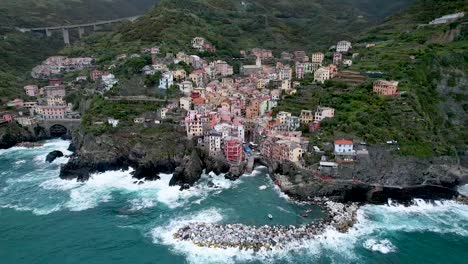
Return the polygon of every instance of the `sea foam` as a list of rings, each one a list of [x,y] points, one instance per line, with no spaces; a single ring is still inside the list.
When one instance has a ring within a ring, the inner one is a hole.
[[[385,239],[381,240],[373,239],[368,239],[363,243],[364,248],[369,249],[367,250],[379,252],[383,254],[387,254],[396,251],[396,248],[389,240]]]

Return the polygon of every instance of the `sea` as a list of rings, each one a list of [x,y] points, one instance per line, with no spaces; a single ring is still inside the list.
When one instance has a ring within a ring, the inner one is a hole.
[[[31,148],[14,147],[0,152],[0,264],[35,263],[88,263],[158,263],[165,264],[188,263],[468,263],[468,206],[451,201],[424,201],[416,198],[411,206],[406,206],[390,201],[385,205],[364,205],[359,210],[356,224],[346,235],[329,228],[324,234],[302,244],[266,252],[242,251],[233,248],[229,249],[200,248],[187,241],[182,242],[174,239],[173,234],[177,229],[194,222],[239,223],[258,226],[269,224],[298,225],[318,220],[325,215],[317,207],[293,201],[279,190],[267,175],[266,167],[259,167],[251,174],[242,176],[239,180],[234,182],[224,179],[223,175],[205,174],[197,185],[189,190],[179,191],[178,187],[169,187],[170,174],[161,174],[158,181],[135,184],[131,176],[132,169],[92,174],[89,181],[83,183],[59,178],[60,165],[66,163],[68,158],[62,157],[49,164],[45,162],[46,155],[52,150],[60,150],[69,155],[69,141],[56,139],[44,142],[43,146]],[[460,191],[468,195],[468,186],[462,186]],[[307,217],[302,216],[307,209],[313,209]],[[270,221],[268,214],[274,216]]]

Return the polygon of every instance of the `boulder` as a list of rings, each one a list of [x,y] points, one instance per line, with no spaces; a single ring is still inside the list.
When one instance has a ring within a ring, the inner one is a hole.
[[[63,157],[64,155],[61,151],[55,150],[51,152],[46,156],[46,162],[50,162],[49,163],[53,162],[56,158]]]

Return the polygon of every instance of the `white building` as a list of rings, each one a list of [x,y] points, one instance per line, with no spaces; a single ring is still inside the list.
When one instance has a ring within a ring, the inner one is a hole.
[[[314,80],[315,82],[324,83],[325,81],[330,79],[330,72],[328,68],[326,67],[320,67],[314,74]]]
[[[217,153],[221,152],[222,148],[221,147],[221,142],[222,136],[220,133],[216,132],[211,132],[209,136],[209,150],[210,154]]]
[[[335,140],[334,145],[334,149],[335,153],[352,153],[356,152],[354,150],[353,141],[351,140],[342,139],[338,140]]]
[[[110,90],[114,85],[118,83],[118,78],[117,80],[113,74],[108,74],[106,75],[102,75],[102,81],[105,86],[106,91],[107,90]]]
[[[159,114],[161,119],[166,119],[168,110],[167,108],[162,108],[158,110]]]
[[[351,42],[347,41],[340,41],[337,43],[336,50],[337,52],[341,52],[346,53],[352,48],[352,46]]]
[[[193,88],[193,83],[190,81],[183,81],[183,82],[179,84],[179,88],[181,92],[182,92],[186,95],[188,95],[192,92]]]
[[[316,121],[320,122],[325,118],[333,118],[335,113],[335,109],[330,107],[320,107],[320,105],[317,109],[317,110],[314,115],[314,121]]]
[[[192,39],[192,47],[198,50],[202,50],[206,42],[205,38],[201,37],[196,37]]]
[[[180,101],[180,108],[181,108],[187,111],[191,110],[192,102],[192,98],[190,97],[181,97],[179,103]]]
[[[163,74],[160,81],[159,88],[162,89],[167,89],[173,85],[173,76],[172,72],[168,71],[164,73]]]
[[[277,114],[277,119],[281,120],[280,121],[280,123],[286,123],[287,119],[293,115],[289,112],[281,111]]]
[[[112,118],[108,118],[108,124],[109,124],[113,127],[117,127],[119,123],[119,120]]]
[[[343,59],[343,65],[344,65],[348,67],[352,66],[353,62],[353,61],[349,59],[345,59],[344,61]]]
[[[435,19],[428,23],[431,25],[436,25],[450,23],[456,20],[465,16],[465,13],[463,12],[458,12],[460,13],[451,14],[440,17]]]

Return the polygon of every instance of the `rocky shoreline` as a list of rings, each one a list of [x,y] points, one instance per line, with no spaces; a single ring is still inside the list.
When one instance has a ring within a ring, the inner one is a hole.
[[[327,197],[336,202],[346,203],[351,202],[385,204],[389,198],[403,203],[411,201],[415,197],[426,199],[451,199],[458,196],[457,186],[468,181],[468,172],[466,158],[457,164],[449,157],[438,157],[430,159],[419,159],[412,157],[401,157],[379,147],[370,147],[368,157],[350,165],[341,166],[335,174],[328,175],[334,180],[324,180],[314,176],[314,171],[301,168],[290,162],[278,162],[263,156],[256,160],[256,164],[266,166],[270,176],[283,192],[298,200],[306,201],[310,197]],[[110,134],[94,135],[81,131],[74,131],[71,147],[75,151],[68,163],[62,166],[59,178],[82,181],[88,180],[91,173],[131,168],[135,169],[133,177],[139,180],[159,180],[158,173],[174,174],[169,185],[177,185],[184,189],[189,188],[199,180],[203,172],[224,173],[228,179],[235,180],[243,174],[243,169],[236,174],[230,173],[229,165],[226,161],[210,156],[206,150],[197,147],[197,143],[186,138],[184,129],[175,125],[167,125],[160,134],[141,136],[131,128],[123,128],[117,132]]]
[[[357,203],[352,203],[347,205],[333,202],[326,198],[315,198],[311,200],[311,204],[317,205],[326,212],[326,217],[318,221],[304,225],[298,226],[265,225],[260,227],[237,224],[191,223],[177,230],[173,235],[176,240],[189,241],[200,247],[217,248],[237,248],[241,250],[251,250],[258,251],[265,250],[282,249],[289,244],[301,244],[306,240],[314,239],[315,237],[324,233],[326,229],[333,228],[340,232],[345,233],[356,223],[356,215],[359,207]]]
[[[419,198],[431,200],[438,199],[453,199],[458,196],[457,186],[468,182],[468,169],[458,165],[456,170],[453,166],[432,164],[430,168],[425,168],[432,173],[421,170],[421,164],[415,164],[414,168],[405,164],[398,168],[397,164],[387,171],[384,166],[378,174],[373,171],[375,164],[366,171],[362,164],[354,164],[350,165],[361,174],[353,174],[354,178],[349,178],[346,174],[332,175],[320,175],[312,171],[300,168],[294,164],[287,162],[279,162],[263,157],[258,160],[259,164],[267,167],[271,179],[278,185],[282,192],[295,199],[305,201],[312,197],[327,197],[336,202],[346,203],[351,202],[383,204],[390,199],[406,204],[411,202],[415,198]],[[397,176],[398,172],[403,173],[401,177]],[[343,170],[349,169],[345,167]]]

